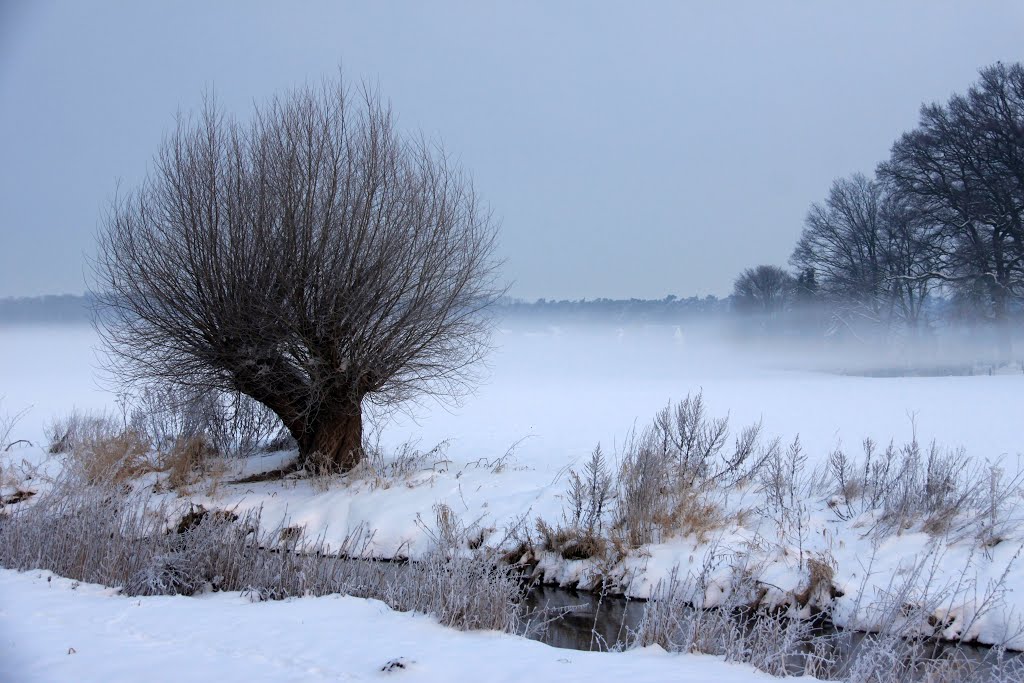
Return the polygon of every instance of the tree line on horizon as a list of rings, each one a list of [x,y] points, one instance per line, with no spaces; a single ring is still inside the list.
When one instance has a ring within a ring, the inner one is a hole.
[[[966,323],[990,327],[1001,354],[1012,350],[1012,325],[1021,315],[1024,292],[1024,65],[996,63],[980,70],[978,80],[963,94],[954,94],[947,102],[922,105],[917,126],[896,139],[889,155],[870,176],[858,172],[835,180],[823,201],[812,203],[789,261],[792,271],[771,264],[745,269],[734,281],[733,297],[736,310],[781,319],[805,319],[807,310],[818,310],[818,322],[827,334],[856,334],[869,330],[887,337],[898,333],[916,338],[940,325]]]

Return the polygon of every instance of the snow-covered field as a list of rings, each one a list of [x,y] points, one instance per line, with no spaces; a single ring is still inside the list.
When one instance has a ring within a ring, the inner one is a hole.
[[[415,555],[429,548],[434,505],[442,503],[484,530],[487,544],[499,543],[507,525],[539,517],[557,523],[564,511],[567,468],[580,465],[599,441],[613,455],[634,426],[641,428],[668,402],[701,390],[712,415],[729,415],[733,431],[761,419],[767,437],[790,442],[798,433],[811,467],[821,464],[838,444],[856,455],[865,436],[879,442],[934,439],[943,448],[964,448],[976,464],[1001,462],[1003,469],[1015,472],[1024,447],[1019,420],[1024,402],[1024,375],[872,378],[795,368],[793,355],[784,364],[678,328],[547,328],[529,331],[514,326],[498,332],[486,380],[456,408],[427,403],[393,417],[381,436],[385,452],[412,438],[423,450],[447,441],[443,450],[400,481],[379,482],[367,477],[326,489],[308,482],[252,484],[193,490],[194,499],[215,507],[260,507],[269,526],[285,519],[334,544],[362,525],[375,531],[370,551],[378,556]],[[345,672],[370,677],[390,658],[407,657],[424,680],[459,679],[459,671],[487,670],[481,680],[516,680],[515,658],[538,658],[548,677],[588,676],[599,669],[609,681],[620,665],[633,677],[661,679],[694,665],[693,680],[741,680],[736,668],[699,669],[716,663],[641,653],[597,659],[577,653],[566,654],[505,636],[447,634],[427,619],[386,613],[386,608],[353,599],[307,599],[272,605],[248,605],[237,596],[219,595],[194,600],[153,598],[129,601],[88,586],[71,592],[64,583],[4,572],[0,578],[0,607],[5,624],[12,612],[33,615],[16,636],[1,634],[21,654],[38,652],[24,644],[31,639],[52,649],[26,660],[28,665],[73,667],[85,657],[64,654],[79,632],[96,654],[122,647],[171,661],[195,650],[195,662],[234,662],[272,680]],[[946,607],[959,605],[969,592],[979,596],[1002,577],[1005,602],[973,622],[970,637],[1000,643],[1012,634],[1024,609],[1024,569],[1015,562],[1022,538],[1014,537],[990,550],[972,550],[964,544],[935,549],[923,533],[908,533],[876,543],[854,524],[836,520],[823,500],[809,501],[806,536],[800,550],[833,558],[836,584],[845,594],[836,604],[837,616],[851,625],[875,626],[858,596],[885,594],[917,567],[933,572],[933,591],[951,590]],[[0,338],[0,408],[10,414],[28,408],[13,436],[41,443],[45,422],[72,409],[114,408],[114,398],[98,389],[91,330],[55,328],[4,330]],[[712,546],[724,551],[748,542],[756,530],[731,526],[708,538],[670,538],[626,562],[629,593],[644,597],[679,564],[684,572],[697,572]],[[756,559],[764,580],[784,591],[798,590],[801,580],[790,537]],[[587,585],[587,563],[547,560],[548,579]],[[285,620],[302,621],[318,635],[307,642],[298,634],[271,637],[263,631]],[[444,664],[446,650],[474,652],[467,662]],[[7,457],[39,460],[42,450],[21,447]],[[274,466],[274,456],[244,464],[247,471]],[[969,609],[956,611],[954,628],[973,620]],[[402,634],[407,647],[391,647],[391,631]],[[74,677],[72,668],[55,668],[56,680]],[[364,625],[325,628],[324,619]],[[560,658],[572,659],[571,675],[558,668]],[[339,668],[330,662],[351,658]],[[1019,635],[1010,644],[1024,647]]]
[[[790,440],[798,433],[811,458],[822,458],[840,442],[855,447],[867,436],[879,442],[909,439],[914,419],[919,437],[952,448],[965,447],[973,457],[990,459],[1024,452],[1020,416],[1024,401],[1024,374],[945,377],[862,377],[779,368],[780,363],[702,336],[691,341],[685,329],[612,327],[580,329],[551,327],[538,331],[498,330],[485,381],[456,408],[427,401],[410,415],[399,414],[387,430],[385,441],[392,444],[414,437],[426,448],[447,439],[449,457],[466,461],[500,456],[514,443],[518,463],[554,473],[587,454],[599,440],[609,451],[634,425],[644,425],[660,407],[701,389],[712,414],[729,415],[735,428],[763,419],[766,433]],[[94,331],[75,327],[31,327],[0,330],[0,393],[6,413],[30,409],[19,425],[17,436],[40,441],[46,422],[73,409],[117,408],[98,371]]]

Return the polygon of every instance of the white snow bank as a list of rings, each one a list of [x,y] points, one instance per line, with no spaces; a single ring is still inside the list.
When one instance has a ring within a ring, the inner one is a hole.
[[[596,653],[562,650],[522,638],[493,632],[463,633],[443,628],[426,616],[394,612],[378,601],[338,596],[252,603],[236,593],[212,594],[197,598],[177,597],[124,598],[103,587],[72,582],[44,572],[16,572],[0,569],[0,681],[152,681],[243,681],[247,683],[292,681],[349,680],[453,681],[603,681],[658,682],[668,680],[731,682],[763,681],[771,678],[748,667],[701,655],[670,655],[656,647],[622,653]],[[381,671],[395,661],[391,672]]]

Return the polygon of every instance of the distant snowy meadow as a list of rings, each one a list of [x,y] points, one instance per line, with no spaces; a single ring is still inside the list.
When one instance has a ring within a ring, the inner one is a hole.
[[[494,348],[477,389],[454,406],[427,402],[412,406],[384,421],[383,444],[396,444],[416,438],[424,448],[448,440],[448,457],[461,460],[499,457],[515,444],[514,458],[533,467],[556,470],[587,455],[598,441],[611,453],[634,427],[641,427],[668,402],[702,390],[711,415],[729,416],[734,429],[762,420],[766,435],[789,441],[798,434],[813,464],[839,444],[855,451],[866,436],[880,443],[909,440],[915,427],[921,442],[935,441],[944,448],[965,448],[972,458],[1015,457],[1024,450],[1019,422],[1024,400],[1024,374],[929,377],[869,377],[840,374],[846,367],[862,366],[836,357],[816,371],[797,354],[775,355],[737,346],[726,340],[671,326],[529,327],[510,323],[500,326],[493,336]],[[0,409],[12,415],[25,410],[14,436],[41,442],[46,423],[75,409],[117,411],[116,398],[100,373],[95,331],[85,326],[9,327],[0,331]]]

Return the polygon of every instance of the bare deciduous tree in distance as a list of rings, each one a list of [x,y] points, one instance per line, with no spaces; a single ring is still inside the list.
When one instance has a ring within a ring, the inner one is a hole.
[[[801,270],[813,268],[821,281],[824,293],[844,307],[853,308],[857,316],[866,316],[873,320],[881,319],[885,301],[885,274],[881,212],[883,198],[881,186],[862,175],[856,173],[853,177],[834,180],[826,202],[812,204],[805,221],[805,227],[790,261],[792,265]]]
[[[256,108],[251,123],[243,124],[220,111],[211,97],[198,117],[182,119],[159,148],[151,172],[138,189],[115,200],[100,234],[95,269],[99,327],[118,377],[128,383],[159,381],[247,394],[272,409],[299,444],[300,457],[344,471],[361,461],[363,403],[391,406],[423,394],[455,397],[472,382],[477,361],[487,349],[487,308],[503,291],[496,279],[496,222],[476,195],[471,180],[432,143],[397,132],[389,105],[370,87],[352,90],[339,82],[316,88],[300,88]]]
[[[773,265],[760,265],[744,270],[734,281],[733,295],[738,310],[745,313],[757,313],[769,315],[781,314],[790,305],[795,289],[795,283],[793,277],[783,269]]]
[[[933,228],[934,267],[925,275],[948,285],[986,311],[996,325],[1002,355],[1009,360],[1012,352],[1011,328],[1008,323],[1014,305],[1024,294],[1024,64],[997,64],[981,69],[978,81],[963,95],[955,94],[945,104],[935,103],[921,107],[919,127],[902,135],[892,146],[890,159],[879,167],[879,175],[894,187]]]
[[[802,272],[813,270],[820,279],[822,292],[833,308],[833,314],[848,326],[860,319],[887,328],[899,321],[915,334],[923,322],[925,301],[933,285],[930,273],[933,266],[930,223],[921,219],[919,213],[888,185],[860,174],[834,180],[826,202],[813,204],[805,220],[805,226],[789,262]]]

